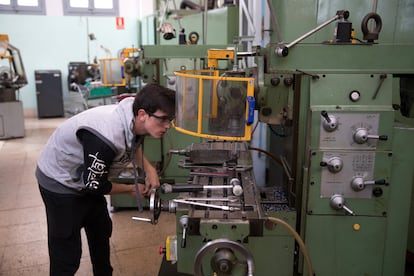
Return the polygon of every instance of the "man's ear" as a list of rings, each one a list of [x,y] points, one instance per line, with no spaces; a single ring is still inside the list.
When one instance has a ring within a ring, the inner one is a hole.
[[[139,120],[143,122],[145,121],[148,115],[146,111],[143,109],[139,109],[137,113],[137,117],[136,115],[137,120]]]

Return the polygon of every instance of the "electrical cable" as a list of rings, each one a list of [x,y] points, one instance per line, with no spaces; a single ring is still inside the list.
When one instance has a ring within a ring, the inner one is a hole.
[[[310,259],[309,254],[305,245],[303,241],[300,236],[293,227],[283,220],[273,217],[269,217],[265,218],[277,224],[280,224],[286,228],[293,236],[298,244],[302,253],[304,257],[305,264],[307,268],[307,271],[308,275],[312,276],[314,275],[311,262]]]
[[[285,133],[285,128],[282,124],[281,127],[282,133],[278,133],[277,131],[273,129],[272,125],[268,124],[268,126],[272,133],[279,137],[286,137],[287,135]]]
[[[276,156],[265,150],[255,147],[249,146],[248,149],[251,150],[255,150],[263,153],[267,155],[272,158],[272,160],[276,161],[277,163],[283,167],[283,164],[281,160]]]
[[[259,121],[256,121],[256,124],[255,124],[251,133],[252,137],[254,133],[257,127],[258,127]]]
[[[143,166],[144,167],[143,152],[143,147],[144,147],[143,143],[143,139],[139,141],[138,140],[136,136],[135,135],[132,142],[131,151],[131,161],[133,166],[134,178],[135,191],[137,202],[138,207],[138,211],[142,213],[143,211],[142,201],[142,197],[139,190],[138,171],[136,170],[138,170],[135,158],[136,158],[136,152],[138,148],[139,145],[142,144],[142,168]],[[145,173],[144,168],[143,169],[143,178],[145,182]]]
[[[173,147],[172,139],[168,132],[167,131],[166,135],[168,139],[169,145],[169,150],[167,152],[167,158],[165,162],[163,167],[159,173],[160,177],[161,175],[162,177],[165,172],[170,163],[172,158],[172,154],[169,151],[174,148]]]

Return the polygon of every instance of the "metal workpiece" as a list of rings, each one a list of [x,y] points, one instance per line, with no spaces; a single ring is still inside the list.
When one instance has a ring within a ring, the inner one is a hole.
[[[193,165],[201,167],[203,165],[214,165],[218,171],[222,165],[233,166],[252,166],[251,156],[249,155],[248,144],[241,142],[212,141],[211,141],[207,142],[199,143],[193,143],[185,149],[177,150],[171,152],[183,155],[188,157],[183,166],[189,166]],[[196,171],[192,173],[198,173]]]

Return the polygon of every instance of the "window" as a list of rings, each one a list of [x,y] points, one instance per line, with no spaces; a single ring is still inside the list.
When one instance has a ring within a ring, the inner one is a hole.
[[[0,0],[0,13],[21,14],[34,14],[45,15],[46,13],[45,4],[45,0]]]
[[[63,0],[64,15],[93,15],[114,16],[118,16],[119,12],[119,5],[118,0]]]

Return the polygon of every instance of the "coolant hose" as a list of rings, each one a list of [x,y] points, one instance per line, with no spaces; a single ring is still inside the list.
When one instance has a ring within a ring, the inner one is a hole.
[[[310,258],[305,245],[303,241],[295,229],[286,222],[285,221],[278,218],[272,217],[267,217],[268,220],[277,224],[280,224],[286,228],[294,237],[299,246],[302,253],[304,257],[305,265],[306,263],[307,271],[309,276],[313,276],[314,275],[311,263]]]

